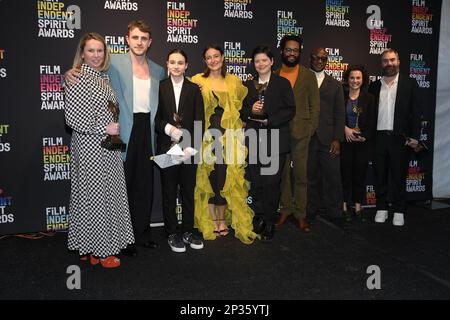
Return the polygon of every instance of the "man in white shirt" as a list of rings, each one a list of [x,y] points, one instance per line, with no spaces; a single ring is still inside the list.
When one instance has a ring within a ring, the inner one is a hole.
[[[374,164],[376,180],[377,211],[374,222],[384,223],[388,217],[388,194],[392,194],[393,225],[398,226],[404,225],[404,215],[406,211],[406,180],[410,148],[417,147],[420,134],[420,120],[421,110],[419,102],[418,87],[416,81],[407,76],[399,74],[400,61],[398,52],[393,49],[386,49],[381,56],[381,64],[383,71],[383,77],[371,84],[369,90],[377,99],[378,116]],[[392,190],[388,190],[389,182],[391,176]]]
[[[122,138],[127,142],[127,152],[124,156],[125,174],[131,215],[137,245],[147,248],[155,248],[159,245],[152,240],[150,227],[153,198],[153,165],[148,158],[155,153],[155,120],[158,104],[159,82],[166,76],[163,68],[147,57],[148,50],[152,44],[152,40],[150,28],[146,22],[141,20],[129,22],[126,39],[130,50],[128,54],[117,54],[112,56],[110,69],[108,71],[113,87],[117,93],[121,113],[119,119],[121,134]],[[121,253],[128,255],[135,255],[137,251],[135,247],[129,247]]]

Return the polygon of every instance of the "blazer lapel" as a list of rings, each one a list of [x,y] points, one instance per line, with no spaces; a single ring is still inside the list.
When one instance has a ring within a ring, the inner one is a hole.
[[[402,96],[403,88],[403,84],[402,77],[403,76],[399,75],[398,79],[396,96],[396,100],[394,108],[394,127],[397,120],[398,121],[402,121],[402,119],[399,119],[400,113],[401,115],[399,108],[400,110]]]
[[[300,64],[299,66],[297,78],[294,84],[293,90],[295,91],[293,92],[300,92],[300,89],[302,85],[303,87],[305,80],[304,82],[305,73],[303,69],[304,69]]]
[[[362,108],[362,111],[360,115],[359,122],[360,127],[364,128],[366,124],[366,120],[368,115],[367,112],[367,104],[368,106],[367,99],[367,95],[361,90],[360,94],[358,98],[358,107]]]
[[[159,83],[160,81],[156,74],[156,71],[151,61],[147,58],[150,74],[151,84],[151,88],[149,94],[150,107],[151,115],[151,123],[154,124],[154,120],[156,115],[158,104],[158,99]]]
[[[178,114],[182,115],[184,111],[184,107],[187,96],[188,91],[188,87],[186,81],[190,81],[185,78],[182,86],[180,97],[178,109]]]
[[[327,90],[328,85],[330,81],[330,80],[326,74],[319,89],[321,93],[322,92],[323,92]]]
[[[167,110],[171,119],[172,119],[173,115],[176,111],[176,102],[174,89],[172,81],[169,78],[169,81],[167,81],[166,92],[165,90],[164,94],[167,95],[168,101],[168,110]]]
[[[272,74],[269,82],[265,91],[265,96],[268,96],[270,98],[272,96],[271,94],[274,89],[274,77]],[[267,103],[267,99],[265,99],[265,103],[266,101],[264,108],[268,107],[268,110],[265,111],[268,112],[272,105],[272,103]]]
[[[131,57],[129,53],[126,59],[124,59],[124,65],[122,69],[120,71],[123,75],[124,76],[119,78],[121,79],[121,84],[122,88],[125,88],[124,93],[124,97],[127,104],[131,110],[132,113],[133,111],[133,79],[132,68]]]

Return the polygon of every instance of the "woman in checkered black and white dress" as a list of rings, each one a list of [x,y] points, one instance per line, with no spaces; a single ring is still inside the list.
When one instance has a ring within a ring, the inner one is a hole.
[[[66,85],[66,101],[65,116],[67,125],[73,129],[71,144],[71,185],[70,210],[68,241],[68,248],[79,252],[82,260],[87,260],[89,254],[90,263],[94,265],[100,263],[103,267],[112,268],[120,266],[120,260],[115,256],[129,244],[135,243],[129,210],[125,182],[123,164],[120,150],[111,151],[101,147],[101,142],[109,135],[119,135],[119,124],[113,121],[112,113],[107,109],[108,101],[116,102],[115,94],[106,75],[101,73],[109,67],[109,53],[104,38],[96,33],[87,33],[81,38],[74,61],[74,68],[81,68],[81,74],[78,84]]]

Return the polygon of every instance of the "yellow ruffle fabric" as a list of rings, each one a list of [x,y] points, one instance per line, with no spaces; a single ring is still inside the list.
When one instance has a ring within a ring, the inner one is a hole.
[[[213,90],[211,79],[202,77],[202,73],[192,77],[192,81],[202,86],[202,93],[205,109],[205,129],[210,127],[210,118],[218,104],[224,109],[220,125],[226,130],[220,141],[223,147],[223,159],[227,165],[226,178],[221,194],[227,201],[226,217],[227,225],[231,225],[235,232],[235,236],[245,244],[251,244],[256,237],[252,223],[254,214],[247,203],[249,184],[244,178],[247,152],[244,142],[244,134],[239,112],[248,89],[243,85],[237,76],[227,74],[224,80],[224,87],[226,91]],[[201,159],[197,169],[195,193],[195,225],[202,233],[205,240],[213,240],[217,237],[214,233],[214,225],[209,210],[208,201],[214,194],[208,177],[214,169],[214,165],[216,158],[212,151],[213,140],[207,129],[202,142]]]

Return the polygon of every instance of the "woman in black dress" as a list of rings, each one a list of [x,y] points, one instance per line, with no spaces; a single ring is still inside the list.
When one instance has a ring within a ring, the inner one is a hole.
[[[377,118],[374,97],[367,90],[369,80],[367,72],[364,66],[360,65],[352,65],[345,71],[343,79],[349,89],[344,89],[344,93],[346,108],[345,140],[342,144],[341,149],[341,168],[343,191],[343,217],[345,221],[350,221],[352,216],[349,210],[348,202],[352,201],[355,206],[355,214],[361,221],[365,221],[365,219],[361,205],[365,194],[365,185],[368,163],[371,158],[372,144],[372,140],[375,134]]]

